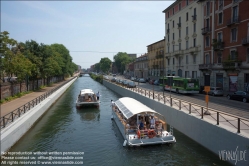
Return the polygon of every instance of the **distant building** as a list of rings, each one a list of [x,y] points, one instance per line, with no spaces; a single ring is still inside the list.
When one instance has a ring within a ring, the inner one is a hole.
[[[137,54],[126,54],[133,59],[136,59],[137,58]]]
[[[148,78],[148,55],[146,54],[142,55],[141,56],[136,58],[134,66],[135,77],[140,78]]]

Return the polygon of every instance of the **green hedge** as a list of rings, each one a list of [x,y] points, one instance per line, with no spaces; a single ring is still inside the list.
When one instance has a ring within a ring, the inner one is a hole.
[[[97,75],[90,73],[90,75],[89,73],[90,77],[96,81],[100,82],[102,85],[103,81],[103,75]]]

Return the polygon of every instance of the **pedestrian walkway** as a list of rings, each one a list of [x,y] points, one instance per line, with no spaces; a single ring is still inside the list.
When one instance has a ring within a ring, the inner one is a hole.
[[[2,103],[0,111],[2,117],[16,109],[22,106],[32,100],[42,95],[56,87],[61,85],[62,84],[67,80],[71,79],[73,77],[69,77],[71,78],[68,78],[64,81],[59,82],[52,85],[31,93],[11,101],[3,104]]]

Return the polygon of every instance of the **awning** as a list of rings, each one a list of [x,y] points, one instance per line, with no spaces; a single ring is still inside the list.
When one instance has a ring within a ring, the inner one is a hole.
[[[90,89],[84,89],[80,91],[81,96],[82,95],[85,94],[94,94],[94,92]]]
[[[122,97],[124,98],[121,98],[115,102],[115,104],[127,119],[128,119],[134,115],[136,114],[148,112],[146,113],[155,113],[159,114],[153,110],[145,105],[136,100],[132,98],[126,97]]]

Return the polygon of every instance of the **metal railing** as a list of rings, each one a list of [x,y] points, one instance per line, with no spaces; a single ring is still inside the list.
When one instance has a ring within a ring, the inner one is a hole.
[[[13,122],[27,112],[33,108],[38,104],[40,103],[56,91],[63,86],[69,82],[73,79],[76,77],[74,77],[69,80],[66,81],[60,85],[41,95],[25,104],[20,107],[19,107],[11,112],[1,117],[0,121],[0,125],[2,129],[3,128],[7,126],[9,124]]]
[[[216,125],[220,125],[221,122],[227,124],[227,125],[236,129],[239,134],[242,130],[249,130],[249,120],[238,116],[227,113],[209,108],[208,109],[204,106],[199,105],[197,104],[191,103],[187,101],[171,97],[171,96],[164,95],[157,93],[154,91],[146,89],[135,87],[137,88],[128,88],[119,84],[116,85],[118,85],[137,93],[143,95],[159,102],[163,102],[165,104],[169,104],[170,106],[186,112],[189,114],[195,114],[201,118],[202,119],[204,119],[204,115],[208,118],[215,121]],[[113,84],[115,84],[115,83],[109,81],[109,80],[105,80]],[[235,123],[231,123],[235,121],[238,121]],[[207,114],[205,113],[210,112]],[[243,126],[243,127],[240,126],[244,125]]]

